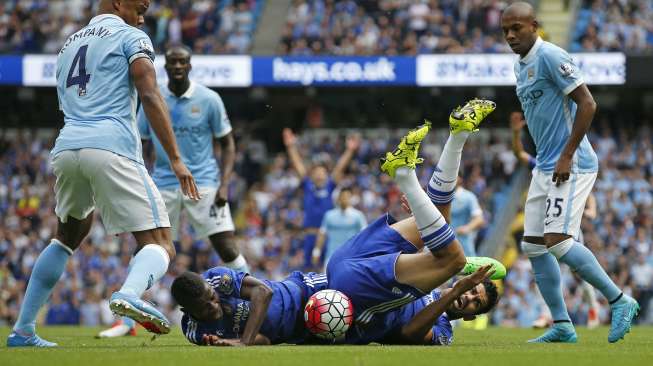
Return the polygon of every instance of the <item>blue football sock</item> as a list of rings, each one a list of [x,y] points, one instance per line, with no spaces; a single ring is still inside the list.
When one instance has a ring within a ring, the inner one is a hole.
[[[126,295],[135,296],[140,298],[144,292],[148,289],[166,273],[170,260],[168,254],[162,246],[155,244],[147,244],[134,257],[129,264],[131,268],[125,281],[119,292]]]
[[[581,243],[574,241],[566,253],[559,257],[560,261],[570,266],[581,278],[589,283],[604,295],[608,301],[612,302],[620,296],[622,292],[610,278],[601,266],[592,252]]]
[[[537,285],[545,301],[551,312],[552,317],[554,321],[570,321],[563,295],[561,285],[561,274],[558,262],[554,256],[550,253],[546,253],[538,256],[528,257],[533,267],[534,277]]]
[[[31,335],[35,333],[36,316],[40,308],[44,305],[51,293],[53,288],[63,273],[67,262],[73,251],[54,238],[49,245],[43,250],[36,261],[32,271],[18,319],[13,329],[21,335]]]

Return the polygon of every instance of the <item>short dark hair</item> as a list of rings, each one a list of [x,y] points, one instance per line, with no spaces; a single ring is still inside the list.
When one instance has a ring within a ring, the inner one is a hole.
[[[190,307],[195,301],[201,297],[205,290],[204,279],[197,273],[187,271],[173,280],[171,288],[171,294],[175,301],[182,307]]]
[[[497,286],[489,279],[485,279],[482,284],[485,289],[486,294],[487,298],[487,302],[485,306],[479,310],[478,314],[484,314],[490,311],[498,302],[499,298]]]
[[[173,44],[168,47],[165,52],[164,56],[167,58],[170,53],[179,51],[188,53],[189,59],[192,57],[192,50],[187,46],[183,44]]]

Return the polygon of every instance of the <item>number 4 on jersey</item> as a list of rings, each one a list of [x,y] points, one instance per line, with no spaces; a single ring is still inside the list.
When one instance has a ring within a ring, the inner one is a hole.
[[[74,85],[78,85],[78,95],[82,96],[86,95],[86,85],[89,81],[91,76],[90,74],[86,74],[86,56],[88,45],[85,45],[80,47],[77,53],[74,58],[67,77],[66,86],[67,88]],[[73,76],[75,68],[79,69],[78,70],[77,76]]]

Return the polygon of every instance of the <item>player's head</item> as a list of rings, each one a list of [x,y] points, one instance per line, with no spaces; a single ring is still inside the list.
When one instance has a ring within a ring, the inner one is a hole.
[[[213,289],[201,276],[196,273],[187,271],[174,280],[171,287],[171,293],[176,302],[182,307],[182,311],[189,315],[197,321],[215,321],[221,319],[223,314],[218,295]]]
[[[320,164],[316,164],[312,166],[310,177],[314,184],[319,187],[324,187],[328,180],[328,171],[325,165]]]
[[[349,207],[351,204],[351,199],[352,193],[350,189],[348,188],[342,188],[338,196],[338,203],[339,207],[344,208],[342,209]]]
[[[187,47],[183,45],[176,45],[169,47],[165,54],[165,67],[169,80],[176,82],[184,82],[188,81],[189,75],[191,68],[191,50]]]
[[[123,19],[127,24],[136,27],[141,26],[144,22],[144,15],[149,7],[150,3],[150,0],[101,0],[99,6],[98,14],[105,14],[109,13],[117,15]]]
[[[450,305],[446,311],[448,316],[452,320],[462,318],[466,320],[470,320],[474,319],[476,315],[487,313],[495,306],[498,301],[498,294],[496,286],[493,282],[488,279],[463,294]]]
[[[533,7],[528,2],[516,2],[507,7],[502,14],[501,25],[505,39],[508,44],[514,53],[525,56],[532,47],[538,36],[537,32],[538,26]]]

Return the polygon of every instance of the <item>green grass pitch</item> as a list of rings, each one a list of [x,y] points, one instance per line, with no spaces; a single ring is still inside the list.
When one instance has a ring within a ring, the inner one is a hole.
[[[99,329],[74,327],[39,327],[39,334],[49,340],[58,342],[61,347],[57,349],[7,349],[4,343],[10,328],[0,326],[0,365],[5,366],[69,365],[74,366],[98,366],[105,365],[126,366],[171,365],[188,366],[211,365],[219,366],[330,365],[334,366],[397,365],[405,366],[422,365],[501,365],[552,366],[571,365],[576,366],[589,365],[594,366],[653,365],[653,327],[637,327],[622,341],[616,344],[608,344],[606,327],[593,330],[579,329],[579,343],[572,345],[528,345],[524,341],[539,334],[538,330],[496,328],[480,331],[456,329],[454,346],[446,347],[422,346],[292,346],[288,345],[244,348],[231,348],[199,347],[187,343],[178,327],[169,335],[152,340],[141,328],[138,336],[106,340],[93,339]]]

